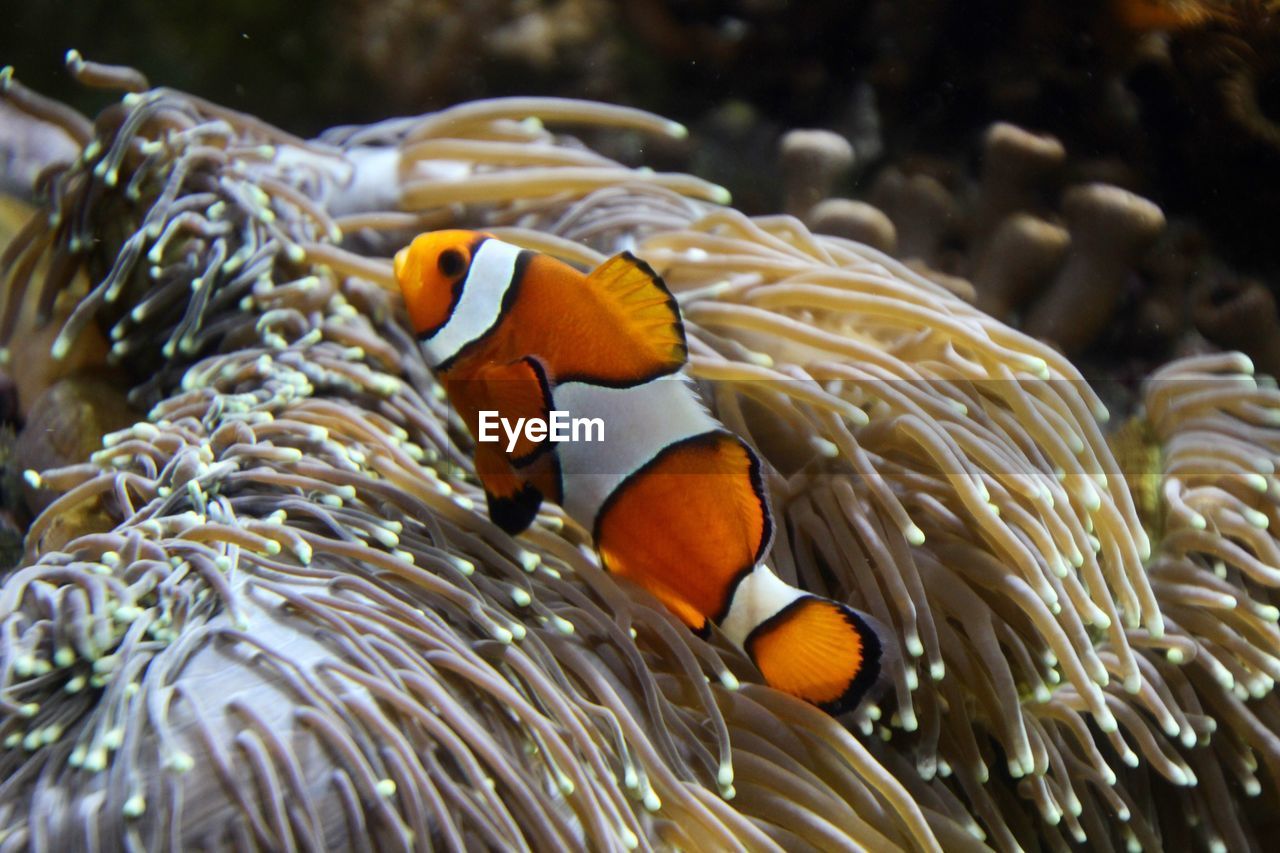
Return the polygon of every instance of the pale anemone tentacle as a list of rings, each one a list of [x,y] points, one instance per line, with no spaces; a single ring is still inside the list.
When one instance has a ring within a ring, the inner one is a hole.
[[[637,589],[621,589],[579,547],[583,537],[554,512],[529,536],[513,541],[487,521],[456,427],[386,293],[389,266],[338,243],[355,223],[367,239],[424,219],[388,217],[378,206],[399,181],[375,149],[396,146],[413,123],[349,134],[358,150],[344,151],[340,133],[314,145],[181,93],[151,89],[112,107],[91,152],[52,181],[59,214],[36,221],[6,256],[4,306],[16,307],[28,290],[48,305],[74,282],[66,274],[39,280],[36,262],[51,252],[73,269],[98,263],[104,277],[74,293],[62,347],[107,315],[114,360],[127,370],[162,356],[166,367],[135,388],[134,399],[151,407],[145,421],[107,437],[90,461],[30,476],[62,495],[33,528],[26,564],[3,584],[0,692],[6,711],[0,734],[20,747],[3,754],[5,845],[74,844],[128,836],[147,846],[196,843],[280,847],[433,842],[493,846],[720,849],[727,845],[835,841],[842,830],[893,845],[935,845],[905,791],[869,758],[844,750],[839,789],[820,779],[781,790],[747,773],[736,803],[734,755],[769,741],[779,723],[767,710],[726,718],[718,704],[748,675],[742,658],[698,640]],[[671,189],[717,194],[689,178],[663,182],[573,149],[521,158],[492,142],[454,177],[504,170],[507,187],[487,215],[553,250],[568,244],[535,228],[556,221],[613,241],[630,198],[652,205],[651,229],[673,226],[707,209]],[[512,121],[513,113],[549,105],[537,99],[425,122],[427,140],[467,131],[450,142],[419,145],[410,158],[456,154],[471,138],[560,144],[536,125]],[[538,185],[586,159],[600,188],[574,209],[572,185],[512,216]],[[674,129],[635,112],[551,104],[553,117]],[[124,202],[116,244],[92,241],[95,204]],[[83,64],[90,82],[136,86],[136,76]],[[90,507],[89,528],[67,530],[53,520]],[[602,231],[592,220],[597,202],[614,218]]]
[[[1104,407],[1065,357],[981,314],[957,295],[865,245],[811,234],[796,219],[738,215],[712,186],[615,165],[546,130],[553,120],[678,134],[676,125],[636,111],[545,99],[498,99],[302,141],[254,119],[171,90],[137,91],[92,124],[5,76],[5,97],[30,114],[62,124],[85,147],[79,161],[46,177],[50,205],[15,240],[0,263],[0,335],[13,335],[26,300],[63,325],[60,353],[102,320],[122,368],[164,364],[134,389],[148,419],[112,436],[88,461],[28,477],[62,495],[33,528],[28,557],[0,591],[0,815],[6,848],[129,836],[144,844],[340,845],[369,835],[378,842],[619,848],[835,845],[843,832],[865,846],[1027,848],[1041,842],[1157,846],[1192,822],[1197,842],[1236,848],[1258,843],[1258,829],[1240,794],[1276,799],[1279,552],[1274,461],[1280,453],[1280,394],[1237,355],[1179,361],[1150,379],[1141,420],[1163,466],[1149,495],[1103,438]],[[743,656],[687,634],[658,603],[598,570],[582,530],[550,508],[526,537],[510,539],[487,520],[459,428],[401,321],[387,257],[419,229],[475,227],[585,265],[630,248],[665,275],[687,318],[693,362],[723,420],[761,450],[780,528],[770,563],[782,578],[870,611],[899,645],[886,692],[840,725],[761,687]],[[140,75],[77,63],[85,82],[138,89]]]

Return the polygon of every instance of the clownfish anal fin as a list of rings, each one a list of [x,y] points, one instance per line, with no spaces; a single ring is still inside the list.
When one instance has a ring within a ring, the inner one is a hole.
[[[516,535],[527,529],[535,518],[543,499],[543,494],[529,483],[522,483],[511,494],[500,496],[486,490],[487,505],[490,519],[500,528],[510,535]]]
[[[484,488],[490,520],[510,535],[517,535],[529,527],[536,515],[544,498],[544,492],[533,481],[528,470],[514,469],[498,443],[482,443],[477,446],[475,457],[476,470]]]
[[[839,602],[807,594],[800,597],[760,624],[748,636],[743,646],[771,686],[805,700],[834,715],[854,709],[879,682],[884,661],[884,638],[870,617]]]
[[[558,460],[554,454],[542,454],[525,467],[513,468],[508,459],[495,443],[478,444],[475,456],[476,469],[484,487],[490,519],[508,534],[518,535],[531,525],[544,500],[559,502],[563,499]]]
[[[639,374],[655,376],[675,372],[687,361],[687,344],[678,304],[658,274],[646,263],[628,252],[623,252],[605,261],[587,276],[587,283],[600,298],[603,307],[611,313],[617,327],[631,340],[641,344],[643,350],[635,355],[639,363],[630,366]]]

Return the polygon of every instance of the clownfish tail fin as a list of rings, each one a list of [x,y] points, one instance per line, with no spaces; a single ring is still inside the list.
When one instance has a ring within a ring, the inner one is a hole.
[[[750,590],[738,590],[752,596],[790,599],[779,607],[744,604],[744,610],[770,614],[750,627],[741,643],[770,686],[803,699],[834,715],[853,709],[882,686],[894,648],[889,634],[874,618],[843,603],[801,592],[784,584],[770,572]]]

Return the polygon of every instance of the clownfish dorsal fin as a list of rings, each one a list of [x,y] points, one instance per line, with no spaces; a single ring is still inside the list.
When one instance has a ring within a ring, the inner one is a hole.
[[[615,315],[618,325],[630,333],[634,339],[643,343],[647,364],[639,367],[644,374],[655,376],[677,371],[687,361],[687,347],[683,324],[676,301],[658,274],[646,263],[628,252],[623,252],[610,258],[588,274],[586,281],[601,298],[602,306]]]

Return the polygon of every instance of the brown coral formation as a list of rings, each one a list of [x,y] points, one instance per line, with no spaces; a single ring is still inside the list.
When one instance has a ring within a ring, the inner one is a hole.
[[[691,177],[625,169],[545,129],[561,121],[678,133],[669,122],[631,110],[549,99],[483,101],[307,142],[183,93],[147,89],[99,115],[79,160],[51,180],[50,208],[14,246],[0,293],[7,338],[25,300],[51,301],[83,267],[93,274],[55,341],[101,323],[147,417],[109,436],[85,462],[29,475],[60,496],[28,531],[28,556],[0,591],[0,817],[8,847],[103,843],[305,846],[526,846],[942,849],[1173,845],[1183,838],[1240,850],[1260,842],[1246,795],[1275,803],[1278,549],[1275,473],[1280,395],[1236,355],[1177,362],[1149,383],[1143,426],[1163,462],[1155,514],[1133,499],[1128,471],[1103,438],[1101,401],[1066,358],[870,246],[810,232],[793,217],[747,217],[723,206],[723,191]],[[589,264],[626,244],[662,272],[683,306],[694,368],[722,418],[762,450],[781,528],[770,560],[781,576],[872,611],[901,645],[888,694],[842,723],[758,685],[742,656],[685,632],[654,600],[600,572],[579,529],[552,508],[519,540],[488,523],[456,427],[386,291],[389,251],[416,229],[481,224],[512,240]],[[7,97],[21,108],[87,127],[7,78]],[[54,520],[92,505],[109,526],[52,536]],[[79,76],[123,83],[125,71],[88,65]],[[31,282],[34,259],[49,257],[53,273]]]
[[[100,448],[104,435],[126,427],[138,420],[140,413],[127,406],[121,386],[121,377],[106,371],[80,371],[50,385],[34,403],[26,414],[22,431],[15,444],[12,463],[19,470],[44,470],[82,462]],[[33,515],[38,514],[52,501],[53,495],[28,484],[25,496],[27,507]]]
[[[866,195],[870,205],[825,197],[852,161],[847,152],[824,134],[794,132],[785,140],[781,157],[790,210],[822,233],[861,239],[908,262],[958,293],[972,292],[972,301],[998,319],[1016,324],[1033,335],[1050,341],[1070,355],[1080,355],[1096,342],[1128,301],[1151,248],[1165,230],[1165,217],[1157,205],[1117,185],[1089,180],[1068,180],[1066,153],[1058,139],[997,122],[984,133],[981,174],[974,181],[938,164],[911,172],[890,165],[879,172]],[[1183,328],[1180,304],[1160,316],[1176,328],[1162,331],[1171,338]]]
[[[1280,320],[1274,295],[1264,283],[1256,279],[1224,275],[1203,282],[1192,292],[1191,317],[1198,331],[1216,345],[1224,349],[1240,350],[1248,355],[1263,374],[1280,377]]]
[[[1086,184],[1069,189],[1064,195],[1062,214],[1071,243],[1070,252],[1045,294],[1036,303],[1025,319],[1024,328],[1031,334],[1053,340],[1069,353],[1079,353],[1102,333],[1122,300],[1129,277],[1165,227],[1165,216],[1156,205],[1123,189],[1101,184]]]
[[[831,196],[836,184],[850,171],[854,162],[854,151],[850,142],[838,134],[828,130],[793,130],[784,135],[780,141],[780,163],[786,195],[783,204],[784,212],[801,218],[821,201]]]

